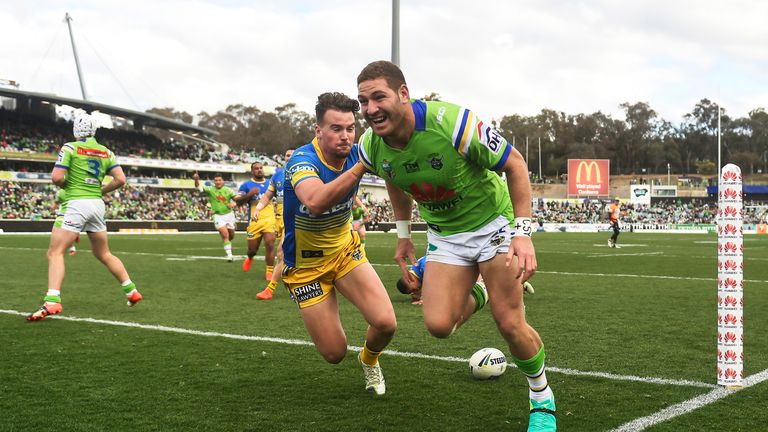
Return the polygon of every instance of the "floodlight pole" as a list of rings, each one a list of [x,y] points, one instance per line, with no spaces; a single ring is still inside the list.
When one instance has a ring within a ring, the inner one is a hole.
[[[526,154],[525,158],[526,160],[527,169],[530,173],[529,158],[529,154],[528,137],[526,134],[526,146],[525,148]]]
[[[87,92],[85,87],[84,80],[74,38],[73,35],[71,23],[72,19],[68,12],[65,15],[65,20],[68,26],[73,52],[75,62],[79,80],[83,100],[88,100]]]
[[[399,66],[400,65],[399,28],[399,11],[400,9],[399,4],[399,0],[392,0],[392,43],[391,62]]]
[[[538,139],[538,149],[539,157],[538,155],[539,171],[539,179],[543,181],[542,169],[541,150],[541,141],[539,136]]]
[[[718,112],[717,117],[717,131],[718,129],[717,142],[718,165],[717,167],[718,179],[720,178],[722,165],[721,162],[721,108],[718,102],[717,107]]]

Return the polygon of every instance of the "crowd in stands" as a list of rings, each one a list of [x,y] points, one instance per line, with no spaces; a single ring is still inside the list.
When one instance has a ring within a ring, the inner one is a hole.
[[[106,203],[106,219],[117,220],[175,220],[190,221],[211,220],[210,206],[205,195],[194,189],[167,189],[136,187],[128,185],[104,198]],[[18,219],[29,220],[52,219],[56,216],[52,208],[58,187],[45,183],[27,183],[2,181],[0,185],[0,219]],[[237,207],[238,220],[247,220],[246,207]]]
[[[393,210],[388,199],[383,200],[378,202],[374,202],[370,200],[364,200],[364,202],[367,206],[369,213],[368,222],[374,224],[385,222],[394,222],[395,219]],[[414,203],[412,208],[411,221],[414,222],[423,222],[423,220],[420,216],[417,205]]]
[[[623,223],[638,224],[714,224],[716,213],[716,202],[709,203],[699,200],[694,200],[690,202],[658,203],[651,206],[628,203],[622,204],[621,219]],[[578,204],[567,201],[547,201],[540,200],[534,210],[535,218],[550,223],[600,223],[606,220],[605,214],[606,210],[604,204],[598,201],[584,201]],[[762,214],[754,209],[746,209],[744,216],[744,223],[757,223],[761,221]],[[744,204],[747,206],[755,204],[750,202]]]
[[[283,160],[281,155],[268,156],[251,151],[234,151],[223,145],[216,145],[196,140],[192,141],[173,139],[162,140],[153,135],[128,129],[99,128],[95,137],[117,155],[153,159],[178,160],[189,160],[199,162],[224,163],[248,163],[259,161],[273,166]],[[63,120],[54,121],[48,118],[31,116],[0,108],[0,151],[57,154],[61,145],[72,140],[72,124]]]
[[[167,220],[206,221],[211,220],[210,208],[206,197],[193,189],[167,189],[143,187],[129,185],[105,197],[107,205],[106,219],[121,220]],[[622,204],[621,220],[626,224],[715,224],[716,203],[695,200],[687,202],[656,203],[650,206],[627,203]],[[29,183],[0,181],[0,219],[21,219],[25,220],[52,219],[55,215],[51,208],[57,188],[49,183]],[[546,223],[606,223],[606,210],[604,204],[598,201],[584,201],[577,204],[573,201],[540,199],[534,206],[534,219]],[[388,200],[374,202],[368,194],[362,197],[369,211],[369,223],[394,222],[394,215]],[[744,204],[744,224],[765,223],[768,216],[768,204],[746,200]],[[247,221],[246,206],[237,208],[238,220]],[[411,221],[422,222],[418,210],[414,205]]]

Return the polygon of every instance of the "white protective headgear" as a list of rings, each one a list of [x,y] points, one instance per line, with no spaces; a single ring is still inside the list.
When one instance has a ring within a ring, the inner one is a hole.
[[[89,137],[93,137],[97,128],[92,117],[87,114],[79,114],[75,119],[73,123],[73,133],[76,139]]]

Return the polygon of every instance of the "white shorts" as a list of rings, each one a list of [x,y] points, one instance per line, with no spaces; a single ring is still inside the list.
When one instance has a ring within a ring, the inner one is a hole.
[[[480,262],[488,261],[499,254],[506,254],[509,249],[513,232],[508,219],[502,215],[501,215],[476,231],[443,236],[438,235],[431,230],[427,232],[428,246],[426,261],[431,261],[460,266],[473,266]]]
[[[223,215],[215,214],[213,216],[213,220],[216,231],[225,226],[229,229],[234,230],[236,227],[236,222],[234,212],[231,212]]]
[[[57,217],[54,227],[62,228],[69,231],[78,233],[83,232],[102,232],[107,230],[104,219],[105,205],[101,199],[73,199],[66,202],[66,209],[62,217]]]

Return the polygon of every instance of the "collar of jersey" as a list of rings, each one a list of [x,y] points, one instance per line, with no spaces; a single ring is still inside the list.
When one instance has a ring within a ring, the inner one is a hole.
[[[339,172],[343,171],[343,166],[342,164],[342,168],[338,169],[327,163],[324,159],[323,154],[319,146],[319,144],[316,137],[312,140],[313,149],[314,148],[321,162],[327,167],[335,172]]]

